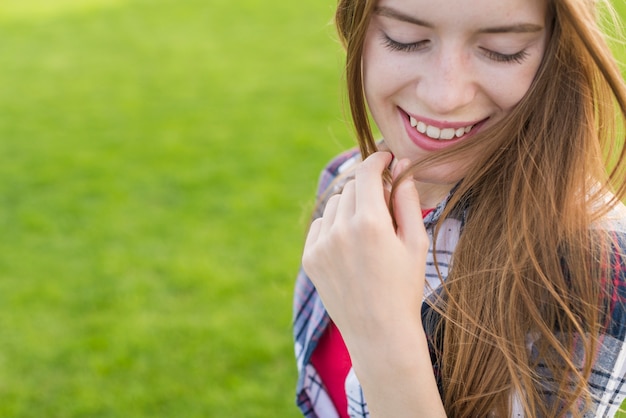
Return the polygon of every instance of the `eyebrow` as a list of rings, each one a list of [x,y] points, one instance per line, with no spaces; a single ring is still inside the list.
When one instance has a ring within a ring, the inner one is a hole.
[[[543,30],[543,26],[530,23],[518,23],[514,24],[484,28],[479,29],[478,33],[492,34],[501,33],[534,33]],[[388,7],[378,7],[374,10],[377,15],[412,24],[428,28],[432,28],[435,26],[430,23]]]

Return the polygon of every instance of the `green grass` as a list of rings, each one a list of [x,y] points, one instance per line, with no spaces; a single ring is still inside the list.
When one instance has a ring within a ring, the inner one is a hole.
[[[294,399],[295,370],[291,341],[291,292],[318,172],[330,156],[353,144],[340,107],[341,53],[330,24],[335,1],[319,2],[196,0],[3,0],[0,4],[0,225],[3,237],[0,241],[0,417],[298,417]]]
[[[0,3],[0,137],[0,227],[0,417],[219,417],[299,416],[294,405],[295,370],[290,330],[292,281],[297,270],[307,213],[319,169],[331,155],[350,144],[339,106],[339,49],[327,24],[332,14],[332,3],[273,2],[209,0],[12,1]]]

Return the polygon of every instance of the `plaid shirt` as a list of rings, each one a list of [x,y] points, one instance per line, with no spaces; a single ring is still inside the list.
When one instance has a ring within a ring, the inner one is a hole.
[[[620,213],[614,221],[608,222],[604,227],[614,232],[615,247],[610,262],[613,271],[610,316],[605,332],[601,337],[597,360],[588,383],[596,401],[588,417],[613,417],[626,397],[626,257],[626,216]],[[296,281],[294,300],[294,328],[295,352],[299,376],[297,384],[297,405],[306,418],[326,418],[339,417],[324,387],[317,372],[310,362],[311,356],[330,319],[313,285],[301,268]],[[425,299],[440,285],[437,268],[445,280],[448,273],[448,268],[462,228],[462,214],[457,218],[447,218],[444,222],[437,238],[437,265],[433,262],[432,245],[427,258]],[[330,195],[341,190],[349,176],[340,176],[361,160],[357,150],[350,150],[336,157],[322,172],[318,189],[318,197],[324,194]],[[369,417],[367,405],[357,378],[352,369],[346,380],[346,394],[348,401],[348,412],[351,417]],[[446,205],[447,199],[423,219],[432,244],[433,228]],[[515,394],[512,398],[513,417],[523,417],[523,412]],[[319,207],[315,216],[320,216],[323,208]],[[424,302],[423,311],[428,310],[428,305]]]

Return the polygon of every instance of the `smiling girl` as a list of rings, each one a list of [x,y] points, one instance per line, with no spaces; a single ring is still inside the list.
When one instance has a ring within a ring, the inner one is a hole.
[[[626,85],[596,23],[596,0],[340,0],[335,19],[347,53],[346,74],[349,100],[360,148],[338,156],[323,171],[318,192],[318,207],[308,233],[295,293],[294,330],[298,371],[298,405],[307,417],[484,417],[615,416],[626,394],[626,210],[620,201],[626,198],[624,132],[626,116]],[[370,115],[384,138],[375,142],[369,122]]]

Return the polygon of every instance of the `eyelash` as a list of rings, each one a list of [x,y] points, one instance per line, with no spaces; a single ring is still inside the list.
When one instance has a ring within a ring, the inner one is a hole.
[[[528,54],[527,50],[523,50],[514,54],[503,54],[488,50],[483,48],[482,50],[488,58],[492,60],[497,62],[512,63],[516,63],[520,64],[525,60]]]
[[[481,48],[486,57],[492,61],[506,63],[516,63],[521,64],[526,58],[528,54],[527,50],[523,50],[514,54],[504,54]],[[393,51],[408,52],[414,52],[424,47],[428,41],[421,41],[407,44],[398,42],[385,35],[383,37],[384,45],[389,49]]]
[[[429,41],[421,41],[413,43],[409,43],[407,44],[398,42],[392,39],[386,35],[383,36],[384,45],[388,48],[393,51],[409,52],[413,52],[418,50],[424,46]]]

